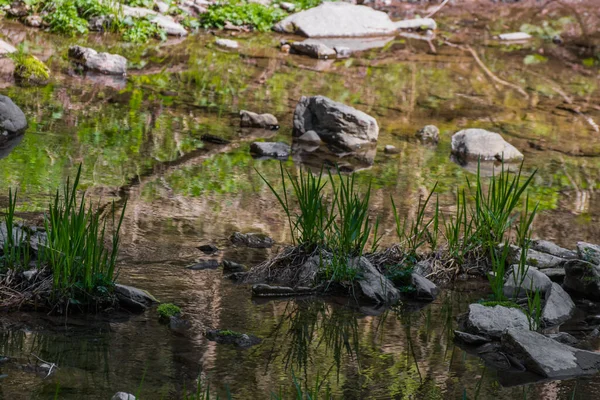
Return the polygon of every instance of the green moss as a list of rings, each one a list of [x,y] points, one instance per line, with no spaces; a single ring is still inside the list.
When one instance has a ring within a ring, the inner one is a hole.
[[[49,79],[50,70],[44,63],[34,56],[27,53],[23,48],[19,48],[18,51],[9,55],[15,64],[15,69],[14,74],[16,79],[29,83],[39,84],[44,83]]]
[[[516,303],[511,301],[483,301],[479,303],[485,307],[489,307],[500,306],[510,308],[516,308],[520,309],[523,308]]]
[[[160,305],[159,305],[157,309],[157,311],[161,319],[168,319],[171,317],[181,314],[181,309],[177,306],[171,303],[164,303]]]
[[[220,330],[219,333],[220,336],[225,336],[238,337],[242,336],[242,334],[234,331],[228,330]]]

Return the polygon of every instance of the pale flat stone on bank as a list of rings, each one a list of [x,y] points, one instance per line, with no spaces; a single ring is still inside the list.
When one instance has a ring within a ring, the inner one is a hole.
[[[414,19],[409,19],[398,21],[394,23],[398,30],[409,29],[428,29],[435,30],[437,27],[437,23],[431,18],[416,18]]]
[[[522,32],[511,32],[513,33],[508,33],[500,34],[499,36],[500,40],[509,41],[521,41],[528,40],[532,38],[532,36],[526,33]]]

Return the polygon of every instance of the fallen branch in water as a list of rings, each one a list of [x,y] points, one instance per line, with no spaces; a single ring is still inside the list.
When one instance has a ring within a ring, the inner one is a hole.
[[[427,15],[426,16],[425,18],[429,18],[431,17],[441,10],[449,1],[450,0],[444,0],[439,6]]]
[[[45,379],[51,375],[52,371],[54,368],[58,369],[58,365],[55,363],[51,363],[42,359],[35,354],[33,353],[30,354],[43,363],[50,366],[49,370],[47,374],[43,379]]]

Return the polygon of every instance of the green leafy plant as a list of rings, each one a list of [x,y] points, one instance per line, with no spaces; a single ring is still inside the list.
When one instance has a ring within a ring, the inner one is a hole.
[[[48,25],[51,32],[64,34],[70,36],[82,35],[88,33],[88,23],[84,18],[80,17],[77,7],[76,2],[72,0],[55,0],[57,1],[47,2],[44,8],[46,12],[44,16],[44,20]]]
[[[128,17],[122,21],[124,28],[123,39],[133,43],[143,43],[152,38],[156,38],[162,40],[166,40],[166,32],[148,19],[135,19]]]
[[[209,6],[207,12],[201,15],[200,20],[201,26],[205,28],[217,28],[222,29],[228,22],[236,26],[249,26],[259,31],[264,32],[269,31],[275,23],[287,16],[287,13],[280,9],[270,6],[264,6],[260,4],[234,0],[234,1],[224,4],[217,4]]]

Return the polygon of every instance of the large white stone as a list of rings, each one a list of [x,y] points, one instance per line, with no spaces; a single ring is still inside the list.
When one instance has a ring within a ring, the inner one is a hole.
[[[451,143],[452,147],[452,152],[462,157],[469,158],[480,158],[483,160],[500,160],[504,159],[505,161],[518,160],[523,159],[523,154],[517,150],[514,146],[504,140],[500,134],[481,129],[466,129],[453,134]]]

